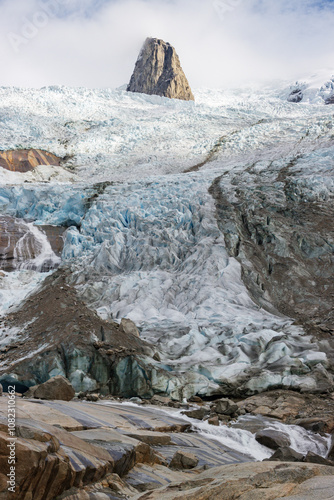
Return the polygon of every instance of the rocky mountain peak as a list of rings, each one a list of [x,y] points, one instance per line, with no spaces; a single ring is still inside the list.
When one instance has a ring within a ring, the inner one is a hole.
[[[174,48],[169,44],[160,39],[154,38],[147,38],[137,60],[127,91],[143,93],[156,95],[184,100],[194,100],[194,97],[186,77],[182,69],[179,58]]]

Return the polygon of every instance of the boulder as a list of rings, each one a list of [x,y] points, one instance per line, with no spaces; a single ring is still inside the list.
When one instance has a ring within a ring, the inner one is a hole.
[[[219,420],[218,416],[212,416],[214,417],[210,417],[207,421],[210,425],[219,426]]]
[[[188,402],[197,403],[201,403],[204,401],[198,396],[195,395],[191,397],[188,400]]]
[[[2,396],[3,392],[3,387],[0,382],[0,396]]]
[[[99,394],[89,394],[86,396],[86,400],[90,402],[97,402],[99,399]]]
[[[327,458],[327,459],[312,452],[308,452],[303,461],[307,463],[313,463],[330,466],[334,466],[334,461],[331,460]]]
[[[304,458],[304,456],[300,453],[296,452],[296,451],[289,447],[282,447],[277,449],[275,453],[267,460],[271,461],[275,461],[292,462],[302,462]]]
[[[154,38],[147,38],[141,51],[135,66],[127,91],[143,93],[151,95],[155,95],[184,100],[195,100],[187,79],[182,69],[179,58],[174,48],[169,44],[160,39]]]
[[[222,398],[214,403],[212,407],[213,411],[218,414],[222,415],[226,415],[233,416],[237,413],[239,409],[238,405],[231,400],[227,398]]]
[[[202,420],[210,414],[210,411],[206,408],[201,408],[197,409],[188,411],[184,411],[181,413],[187,416],[187,417],[196,419],[201,420]]]
[[[137,337],[140,337],[139,332],[134,322],[129,319],[123,318],[122,319],[120,325],[120,330],[127,334],[131,334]]]
[[[38,399],[51,400],[58,400],[69,401],[73,399],[75,392],[71,384],[65,377],[61,376],[57,376],[50,379],[44,383],[36,386],[31,387],[25,394],[25,397]]]
[[[169,466],[170,468],[179,470],[186,469],[191,469],[195,468],[198,464],[198,462],[199,462],[197,458],[194,454],[181,451],[179,451],[174,454]]]
[[[276,450],[279,448],[288,447],[292,444],[288,436],[278,431],[271,429],[264,429],[256,432],[255,438],[259,443],[269,448]]]

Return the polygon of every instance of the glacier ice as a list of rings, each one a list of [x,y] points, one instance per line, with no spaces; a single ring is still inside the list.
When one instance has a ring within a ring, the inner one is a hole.
[[[155,345],[161,353],[161,363],[157,362],[152,370],[155,387],[165,390],[157,369],[162,366],[171,376],[168,382],[171,393],[177,386],[189,384],[195,392],[206,394],[244,384],[252,392],[279,385],[295,388],[315,385],[310,372],[315,365],[327,366],[327,359],[316,343],[288,318],[267,312],[253,302],[242,280],[240,264],[226,252],[224,237],[216,224],[214,200],[207,190],[218,176],[224,189],[233,193],[235,187],[227,173],[246,172],[252,167],[275,184],[279,172],[295,158],[293,195],[306,199],[328,199],[333,196],[333,112],[330,106],[325,106],[319,90],[305,90],[306,101],[298,105],[286,102],[287,85],[279,89],[203,90],[196,92],[196,104],[173,101],[159,97],[130,94],[122,91],[75,89],[57,87],[38,90],[0,88],[0,149],[11,149],[21,147],[46,149],[66,159],[63,168],[49,170],[41,166],[36,172],[24,174],[0,171],[0,213],[24,219],[25,223],[61,225],[67,227],[61,265],[71,266],[74,283],[82,297],[103,318],[120,321],[122,317],[129,317],[139,326],[142,338]],[[43,279],[37,275],[23,286],[28,275],[22,271],[3,277],[4,294],[15,282],[23,294],[16,301],[8,295],[7,306],[17,303]],[[202,162],[199,172],[181,173]],[[83,372],[78,366],[72,377],[79,380]]]

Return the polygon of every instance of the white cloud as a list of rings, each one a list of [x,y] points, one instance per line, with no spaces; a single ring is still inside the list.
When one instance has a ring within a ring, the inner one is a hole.
[[[332,1],[324,2],[321,10],[311,0],[209,0],[36,0],[5,0],[0,3],[0,54],[3,68],[0,85],[37,86],[58,84],[93,87],[116,87],[129,81],[139,49],[147,35],[165,39],[175,46],[192,87],[208,86],[215,87],[227,86],[235,83],[276,78],[296,78],[301,74],[310,74],[323,67],[334,68],[334,44],[332,36],[332,29],[334,18],[334,6]],[[42,2],[50,6],[48,14],[43,15]],[[50,9],[59,5],[59,11]]]

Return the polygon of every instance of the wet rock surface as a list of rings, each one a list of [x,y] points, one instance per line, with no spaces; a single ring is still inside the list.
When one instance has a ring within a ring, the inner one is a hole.
[[[270,391],[266,393],[252,396],[238,403],[239,408],[245,410],[254,415],[261,415],[280,420],[286,423],[298,425],[306,429],[316,432],[321,432],[332,433],[334,430],[334,399],[333,394],[319,396],[300,393],[293,391],[276,390],[278,391]]]
[[[36,226],[21,219],[4,216],[0,216],[0,268],[7,272],[22,268],[29,269],[36,269],[44,271],[57,267],[60,260],[56,258],[60,256],[64,245],[63,236],[66,228],[62,227],[43,225],[45,226]],[[39,255],[43,258],[38,260]]]
[[[289,437],[283,435],[279,432],[271,429],[264,429],[266,430],[261,430],[256,433],[255,437],[258,442],[263,445],[274,450],[283,447],[291,445]]]
[[[36,149],[21,149],[23,150],[18,150],[0,151],[0,167],[1,167],[14,172],[27,172],[32,170],[36,167],[40,165],[44,165],[61,166],[61,159],[51,153],[44,151]]]
[[[147,38],[141,51],[129,84],[127,90],[133,92],[137,92],[156,95],[183,100],[195,100],[186,77],[181,67],[179,58],[174,48],[168,43],[156,38]]]
[[[175,465],[184,469],[196,467],[198,461],[206,463],[206,455],[216,455],[217,464],[245,462],[245,457],[215,442],[195,442],[198,436],[190,434],[188,444],[181,446],[178,441],[184,436],[177,432],[168,431],[162,434],[154,429],[171,429],[185,424],[181,419],[156,411],[154,407],[146,408],[116,404],[99,404],[72,402],[31,401],[19,399],[17,403],[17,415],[16,440],[17,459],[16,494],[11,497],[24,500],[30,498],[51,500],[57,497],[66,498],[93,498],[99,492],[105,494],[107,498],[133,498],[141,491],[146,490],[148,478],[152,487],[158,488],[179,480],[186,481],[188,477],[167,467],[173,454],[180,458]],[[7,397],[0,398],[0,499],[7,498],[7,486],[4,478],[7,468],[7,445],[10,439],[7,426]],[[221,457],[217,456],[217,445],[221,451]]]

